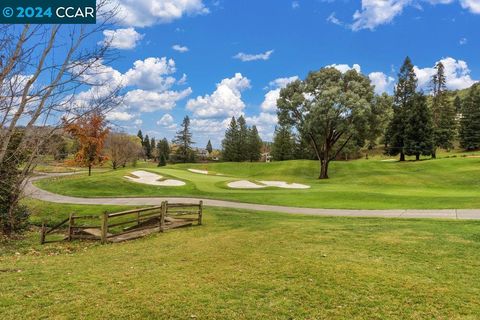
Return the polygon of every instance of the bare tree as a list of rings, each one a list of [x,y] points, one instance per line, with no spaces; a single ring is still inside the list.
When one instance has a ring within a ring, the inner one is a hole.
[[[138,137],[134,136],[130,136],[124,133],[118,133],[114,132],[110,133],[106,140],[105,147],[106,153],[108,157],[111,162],[111,165],[114,170],[120,167],[124,167],[130,162],[134,163],[138,158],[142,150],[142,146],[140,141]]]
[[[17,218],[24,211],[19,205],[25,181],[34,169],[39,153],[51,136],[73,121],[93,111],[105,113],[119,103],[118,94],[121,84],[112,84],[101,74],[105,72],[103,65],[115,57],[109,54],[109,43],[96,44],[95,38],[112,23],[116,13],[116,7],[108,0],[98,0],[97,5],[97,18],[99,22],[95,25],[3,25],[0,29],[0,187],[0,232],[7,235],[18,230],[21,224]],[[49,130],[35,130],[48,125]],[[61,118],[68,119],[63,124]]]

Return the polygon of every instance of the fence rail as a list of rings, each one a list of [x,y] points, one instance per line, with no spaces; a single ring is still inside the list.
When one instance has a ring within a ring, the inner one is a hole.
[[[103,243],[120,239],[120,241],[132,239],[149,233],[145,231],[154,231],[163,232],[167,230],[189,225],[196,221],[198,225],[202,225],[203,213],[203,203],[201,200],[198,204],[184,203],[169,203],[165,201],[159,206],[129,210],[120,212],[112,213],[105,212],[99,216],[81,216],[70,214],[68,218],[62,221],[53,227],[48,229],[43,223],[42,225],[40,238],[41,244],[47,243],[46,236],[60,229],[62,226],[67,225],[67,233],[66,240],[71,241],[74,239],[84,239],[99,240]],[[91,223],[96,220],[99,224]],[[86,221],[80,224],[79,221]],[[121,230],[117,230],[122,226]]]

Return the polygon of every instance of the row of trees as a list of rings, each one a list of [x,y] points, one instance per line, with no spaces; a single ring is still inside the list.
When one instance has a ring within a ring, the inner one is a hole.
[[[237,121],[233,116],[229,126],[225,133],[225,137],[222,142],[223,151],[222,152],[222,159],[225,161],[258,161],[261,157],[261,151],[263,144],[255,125],[248,127],[244,117],[240,116]]]

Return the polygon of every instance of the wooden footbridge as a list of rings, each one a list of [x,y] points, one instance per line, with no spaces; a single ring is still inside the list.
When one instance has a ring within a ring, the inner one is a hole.
[[[49,229],[44,223],[41,228],[40,241],[42,244],[55,241],[48,241],[46,236],[54,234],[63,233],[66,228],[66,234],[64,240],[71,241],[75,239],[95,240],[99,240],[103,243],[112,242],[118,242],[130,240],[138,238],[157,232],[164,232],[168,230],[184,227],[191,226],[195,223],[198,225],[202,225],[203,207],[203,203],[201,200],[198,204],[170,203],[165,201],[159,206],[113,213],[106,212],[99,216],[83,216],[72,214],[66,219]]]

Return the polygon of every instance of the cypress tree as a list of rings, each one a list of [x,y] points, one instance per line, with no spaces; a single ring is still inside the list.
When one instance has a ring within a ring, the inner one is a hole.
[[[441,148],[449,150],[453,147],[453,142],[456,134],[455,113],[456,113],[453,104],[449,98],[446,86],[446,79],[444,65],[440,62],[435,66],[437,73],[432,78],[433,93],[432,102],[432,114],[434,134],[434,146],[432,154],[432,158],[436,158],[436,149]]]
[[[261,151],[263,144],[262,140],[259,135],[258,131],[255,125],[253,125],[248,131],[248,142],[247,140],[248,148],[248,160],[252,162],[254,161],[258,161],[261,157]]]
[[[143,147],[143,145],[144,139],[143,134],[141,130],[139,130],[137,134],[137,136],[140,140],[142,144]]]
[[[286,125],[282,125],[275,128],[274,138],[272,148],[272,156],[275,161],[279,161],[290,160],[294,158],[294,141],[292,136],[290,127]]]
[[[407,108],[407,115],[404,132],[404,151],[406,155],[416,155],[416,160],[420,160],[420,155],[431,156],[434,148],[434,131],[432,123],[432,119],[430,111],[428,107],[426,96],[422,93],[417,93],[410,102]]]
[[[474,84],[470,89],[469,95],[467,97],[463,102],[463,104],[460,121],[460,146],[464,149],[468,151],[476,150],[480,148],[480,84]]]
[[[386,135],[386,153],[392,156],[400,154],[400,161],[405,161],[405,144],[404,140],[408,106],[411,105],[412,101],[415,98],[417,85],[417,80],[412,62],[407,56],[400,70],[398,77],[398,83],[395,89],[393,112],[393,117],[388,127]]]
[[[222,158],[226,161],[239,161],[237,155],[237,150],[239,131],[238,125],[235,118],[236,117],[232,117],[229,127],[225,133],[225,137],[222,142]]]
[[[147,134],[144,138],[143,142],[144,152],[145,150],[145,155],[146,159],[150,159],[151,157],[151,151],[152,151],[149,137]]]
[[[156,146],[156,142],[154,137],[152,137],[150,141],[150,149],[151,149],[150,153],[152,158],[154,158],[155,162],[157,160],[156,156],[154,151],[155,151]]]
[[[462,102],[461,98],[457,95],[455,98],[454,103],[453,102],[454,106],[454,107],[456,114],[460,114],[462,111]]]
[[[158,164],[158,167],[166,166],[167,162],[166,164],[166,159],[165,154],[161,154],[160,156],[160,160]]]
[[[157,152],[159,156],[164,155],[166,160],[168,160],[169,159],[170,149],[168,141],[166,138],[161,139],[163,140],[158,141],[157,146]]]

